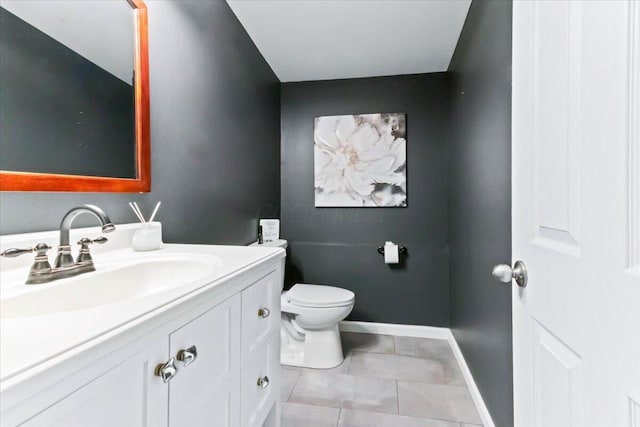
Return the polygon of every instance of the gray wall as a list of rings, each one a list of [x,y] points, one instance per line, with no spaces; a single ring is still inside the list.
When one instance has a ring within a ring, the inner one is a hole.
[[[52,229],[57,228],[64,213],[73,206],[82,203],[94,203],[102,207],[116,223],[137,221],[127,206],[127,201],[136,200],[143,204],[148,215],[158,199],[163,202],[157,218],[162,221],[165,241],[191,243],[247,243],[256,237],[258,215],[266,216],[276,211],[280,195],[280,175],[279,82],[227,5],[224,1],[183,1],[177,2],[147,1],[149,12],[152,165],[152,192],[148,194],[45,193],[7,192],[0,193],[0,232],[4,234]],[[89,215],[88,222],[78,220],[79,224],[94,224]]]
[[[283,84],[281,97],[282,171],[282,236],[290,241],[286,285],[301,281],[343,287],[356,292],[356,305],[349,319],[394,323],[449,326],[449,297],[448,274],[446,158],[447,108],[446,74],[434,74]],[[408,208],[314,208],[313,132],[314,116],[385,112],[405,112],[407,116],[407,156]],[[409,255],[402,266],[395,267],[386,266],[377,249],[387,239],[408,247]]]
[[[453,331],[496,425],[502,427],[513,426],[511,288],[491,278],[492,265],[511,261],[511,19],[512,3],[501,0],[475,0],[472,4],[449,70],[451,81],[451,134],[449,150],[449,239],[450,249],[451,317]]]

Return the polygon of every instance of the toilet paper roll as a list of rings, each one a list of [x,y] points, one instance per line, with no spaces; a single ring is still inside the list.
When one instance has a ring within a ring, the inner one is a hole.
[[[391,242],[386,242],[384,246],[384,258],[386,264],[397,264],[399,261],[399,246]]]

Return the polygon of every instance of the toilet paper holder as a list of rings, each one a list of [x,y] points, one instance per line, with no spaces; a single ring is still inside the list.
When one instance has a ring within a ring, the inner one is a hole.
[[[398,249],[399,254],[403,254],[401,255],[407,254],[407,248],[404,246],[399,246]],[[379,246],[377,250],[379,254],[384,255],[385,251],[384,250],[384,246]]]

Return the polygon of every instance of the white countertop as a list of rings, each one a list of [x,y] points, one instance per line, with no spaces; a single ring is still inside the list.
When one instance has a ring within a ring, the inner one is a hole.
[[[170,290],[142,298],[128,300],[77,310],[22,317],[0,319],[0,391],[4,391],[21,381],[58,363],[68,357],[95,346],[115,335],[123,333],[205,292],[210,293],[219,289],[221,295],[230,279],[261,263],[284,258],[284,249],[263,247],[165,244],[162,249],[148,253],[135,252],[125,247],[133,230],[137,227],[122,227],[129,237],[119,235],[120,243],[112,250],[95,251],[94,258],[98,272],[101,264],[108,265],[110,260],[121,259],[134,260],[152,254],[198,254],[218,257],[222,262],[213,272],[192,282]],[[20,292],[38,292],[38,286],[64,286],[72,277],[42,285],[24,285],[8,287],[1,282],[15,282],[11,280],[0,280],[1,297],[5,298]],[[0,271],[3,279],[17,275],[16,264]],[[22,240],[9,236],[3,236],[2,241],[4,247]],[[33,240],[45,235],[33,233],[29,236]],[[19,269],[26,279],[28,267]],[[88,273],[80,277],[87,278],[96,273]],[[32,260],[32,256],[26,255],[22,257]]]

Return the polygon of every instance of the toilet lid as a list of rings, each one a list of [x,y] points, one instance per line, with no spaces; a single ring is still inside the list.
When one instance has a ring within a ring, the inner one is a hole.
[[[286,297],[291,303],[302,306],[315,307],[339,306],[345,304],[351,303],[355,299],[355,294],[351,291],[336,287],[320,285],[300,284],[296,284],[287,292]]]

